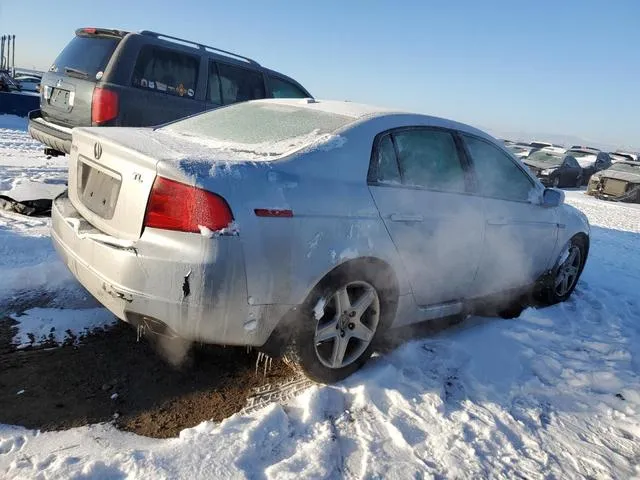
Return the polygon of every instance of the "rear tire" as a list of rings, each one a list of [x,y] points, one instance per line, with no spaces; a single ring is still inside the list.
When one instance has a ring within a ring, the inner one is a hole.
[[[322,280],[306,300],[297,321],[294,341],[287,354],[298,365],[308,378],[320,383],[333,383],[344,379],[362,367],[371,356],[380,337],[391,324],[395,316],[397,305],[397,291],[394,280],[387,270],[377,263],[361,262],[353,262],[339,267]]]

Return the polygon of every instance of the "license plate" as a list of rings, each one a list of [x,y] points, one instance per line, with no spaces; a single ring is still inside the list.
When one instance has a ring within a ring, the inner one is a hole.
[[[121,183],[120,177],[100,170],[80,161],[78,164],[78,194],[82,202],[87,208],[101,217],[110,220],[113,216],[118,196]]]
[[[74,101],[75,93],[70,91],[61,89],[55,88],[50,95],[49,103],[52,105],[64,108],[73,107]]]

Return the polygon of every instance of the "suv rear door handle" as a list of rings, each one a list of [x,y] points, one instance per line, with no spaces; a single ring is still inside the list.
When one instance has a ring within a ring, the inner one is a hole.
[[[424,217],[421,215],[401,214],[395,213],[390,216],[391,221],[398,222],[420,222],[424,221]]]

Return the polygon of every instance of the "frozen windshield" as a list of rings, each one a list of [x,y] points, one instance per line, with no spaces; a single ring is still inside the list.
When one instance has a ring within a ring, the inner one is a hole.
[[[543,151],[539,151],[532,154],[528,157],[526,161],[530,161],[540,163],[544,163],[552,165],[557,165],[562,163],[563,159],[563,155],[559,155],[552,152]]]
[[[213,148],[252,152],[270,156],[278,156],[329,137],[331,133],[354,121],[353,117],[290,105],[260,102],[245,102],[203,113],[171,124],[161,128],[160,130],[194,138],[195,141],[204,141]]]

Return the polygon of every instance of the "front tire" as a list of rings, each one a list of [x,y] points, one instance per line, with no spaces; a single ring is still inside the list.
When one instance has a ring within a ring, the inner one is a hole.
[[[303,307],[292,350],[295,360],[309,379],[322,383],[333,383],[348,377],[363,366],[373,353],[377,341],[394,319],[397,303],[397,294],[392,286],[388,273],[375,264],[342,266],[327,276],[308,298]]]
[[[560,255],[558,259],[547,284],[541,291],[540,300],[544,305],[548,306],[563,302],[568,299],[575,289],[585,264],[587,256],[587,245],[584,239],[580,235],[572,238],[567,246]]]

